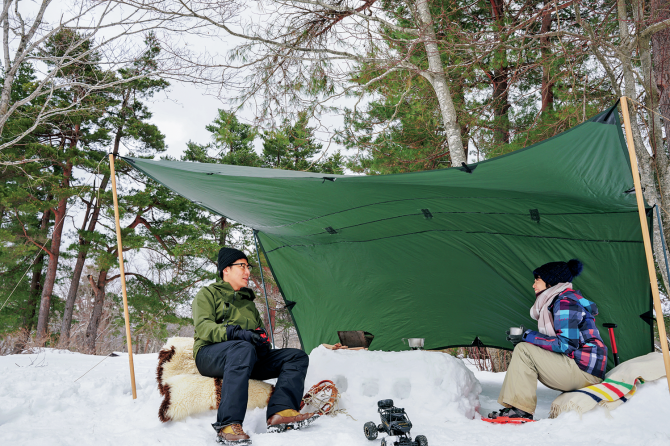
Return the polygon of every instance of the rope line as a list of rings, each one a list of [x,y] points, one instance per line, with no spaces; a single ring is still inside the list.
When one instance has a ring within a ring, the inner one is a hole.
[[[665,119],[670,121],[670,118],[667,117],[659,112],[656,111],[637,101],[636,100],[626,96],[627,99],[652,113],[657,115]]]
[[[76,382],[88,373],[94,368],[96,367],[106,359],[112,355],[114,353],[112,352],[111,352],[102,359],[102,360],[92,367],[82,375],[73,382]]]

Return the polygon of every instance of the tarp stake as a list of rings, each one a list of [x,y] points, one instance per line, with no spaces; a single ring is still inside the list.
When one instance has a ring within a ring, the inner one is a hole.
[[[268,318],[268,323],[270,327],[270,334],[273,348],[276,348],[274,338],[274,332],[273,334],[274,329],[272,325],[272,321],[270,313],[270,309],[267,296],[267,292],[266,287],[264,281],[264,277],[263,270],[260,257],[259,245],[258,240],[257,230],[253,230],[254,236],[254,240],[257,252],[259,269],[260,270],[261,278],[265,299]]]
[[[658,329],[660,342],[663,354],[666,377],[670,389],[670,353],[668,349],[668,342],[660,299],[656,274],[646,214],[644,211],[644,205],[636,155],[626,97],[622,95],[621,100],[622,112],[626,134],[628,149],[638,208],[644,244],[652,294]]]
[[[114,160],[114,155],[109,153],[111,179],[112,183],[113,201],[114,207],[116,228],[117,244],[122,292],[124,311],[129,361],[131,384],[133,399],[137,399],[133,359],[131,334],[129,320],[129,314],[127,297],[122,245],[120,222],[117,193]]]

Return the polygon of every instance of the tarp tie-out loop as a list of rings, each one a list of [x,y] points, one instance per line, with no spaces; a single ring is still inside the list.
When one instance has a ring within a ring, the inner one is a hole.
[[[534,221],[538,223],[540,222],[540,217],[539,210],[537,209],[529,209],[531,220]]]

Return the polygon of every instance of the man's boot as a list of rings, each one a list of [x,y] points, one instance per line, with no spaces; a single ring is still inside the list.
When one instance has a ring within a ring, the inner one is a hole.
[[[229,446],[236,446],[251,445],[252,443],[249,436],[244,432],[240,424],[231,424],[219,430],[217,437],[217,442]]]
[[[271,416],[267,421],[267,426],[268,432],[274,433],[279,432],[283,432],[289,430],[295,430],[303,428],[310,424],[320,416],[314,413],[308,413],[302,414],[295,410],[291,409],[285,409]]]

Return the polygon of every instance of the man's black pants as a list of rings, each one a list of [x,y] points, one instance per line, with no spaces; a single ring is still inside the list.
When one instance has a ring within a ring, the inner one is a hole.
[[[289,409],[299,410],[300,403],[303,395],[305,377],[310,358],[301,350],[290,348],[258,352],[253,344],[245,341],[226,341],[201,347],[196,356],[196,365],[201,375],[216,378],[222,378],[221,399],[217,414],[217,422],[212,425],[217,431],[228,425],[237,423],[242,424],[245,415],[248,399],[248,379],[264,380],[278,378],[275,388],[267,407],[267,418],[282,410]]]

